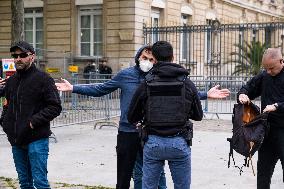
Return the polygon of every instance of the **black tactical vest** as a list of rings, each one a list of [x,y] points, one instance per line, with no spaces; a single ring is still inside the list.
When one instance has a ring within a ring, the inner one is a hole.
[[[185,81],[186,77],[184,76],[177,78],[160,78],[157,76],[153,76],[149,77],[146,77],[147,91],[147,98],[145,112],[145,125],[149,127],[168,127],[166,128],[173,127],[184,127],[188,117],[186,110],[185,95]]]

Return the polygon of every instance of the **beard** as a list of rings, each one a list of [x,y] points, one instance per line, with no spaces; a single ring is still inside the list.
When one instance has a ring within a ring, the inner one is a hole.
[[[18,62],[16,63],[15,64],[16,71],[24,71],[28,69],[31,65],[31,63]]]

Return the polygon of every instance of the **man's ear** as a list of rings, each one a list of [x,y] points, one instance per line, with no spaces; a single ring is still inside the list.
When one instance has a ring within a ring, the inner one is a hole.
[[[31,62],[34,62],[35,60],[35,54],[32,54],[31,57]]]
[[[174,56],[172,56],[171,61],[172,63],[174,60]]]

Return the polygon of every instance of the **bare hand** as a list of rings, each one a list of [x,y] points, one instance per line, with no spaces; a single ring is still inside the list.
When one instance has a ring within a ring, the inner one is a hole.
[[[263,111],[264,112],[272,112],[276,110],[276,108],[273,104],[271,105],[267,105]]]
[[[239,98],[240,103],[245,104],[250,102],[250,101],[249,97],[245,94],[241,94],[240,93]]]
[[[30,123],[30,128],[33,129],[34,129],[34,128],[31,122]]]
[[[220,87],[220,85],[217,85],[213,87],[207,92],[207,96],[208,98],[217,99],[225,98],[230,95],[230,91],[227,89],[219,89]]]
[[[61,77],[61,81],[63,82],[59,83],[55,83],[55,84],[57,88],[57,90],[62,91],[73,91],[73,85],[69,83],[66,79],[62,79]]]

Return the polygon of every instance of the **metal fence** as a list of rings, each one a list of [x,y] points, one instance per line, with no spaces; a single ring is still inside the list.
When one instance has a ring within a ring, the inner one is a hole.
[[[94,122],[94,127],[110,126],[114,127],[118,127],[117,123],[112,121],[112,118],[119,117],[120,115],[120,90],[116,90],[110,94],[100,97],[93,97],[67,92],[60,92],[60,96],[63,109],[60,115],[52,121],[51,127],[55,128],[60,127],[88,122]],[[190,76],[190,78],[194,83],[199,91],[207,92],[212,87],[219,84],[221,88],[227,88],[231,90],[231,95],[225,99],[215,100],[203,100],[202,105],[205,116],[210,115],[216,115],[217,119],[221,115],[227,115],[230,119],[230,114],[232,114],[233,107],[236,102],[236,94],[245,82],[248,81],[249,77],[233,76],[211,76],[207,77],[203,76]],[[108,80],[110,75],[100,75],[96,73],[91,73],[88,80],[82,76],[84,75],[74,74],[71,78],[67,78],[72,84],[89,85],[95,85]],[[260,105],[259,98],[254,102],[258,105]],[[58,83],[58,78],[54,80]],[[4,133],[0,133],[0,135]]]
[[[237,94],[241,87],[247,82],[244,80],[248,78],[236,77],[238,76],[234,77],[218,76],[220,77],[215,76],[214,79],[211,77],[204,77],[200,80],[201,76],[197,80],[195,75],[195,78],[190,77],[196,86],[199,92],[200,91],[207,92],[209,89],[216,85],[220,85],[220,88],[226,88],[230,90],[231,92],[230,96],[224,99],[212,99],[202,100],[202,105],[204,113],[209,114],[215,114],[219,119],[219,114],[232,114],[233,107],[236,102],[237,96]],[[259,104],[259,100],[257,98],[257,104]]]
[[[52,127],[58,127],[86,122],[96,122],[96,126],[102,126],[106,125],[111,126],[117,126],[116,123],[112,122],[111,118],[120,116],[120,90],[117,90],[112,93],[101,97],[92,97],[71,93],[60,93],[63,109],[62,113],[53,122]],[[225,99],[215,100],[210,99],[202,101],[203,110],[206,115],[211,114],[216,115],[218,119],[220,114],[224,114],[228,115],[232,114],[233,107],[236,102],[236,96],[241,87],[250,79],[249,77],[235,76],[212,76],[208,77],[202,76],[190,76],[190,78],[194,83],[199,91],[207,92],[212,87],[219,84],[221,88],[227,88],[231,91],[231,95]],[[73,84],[88,85],[95,85],[108,80],[110,75],[102,75],[95,73],[91,73],[88,80],[84,76],[79,74],[73,74],[73,77],[66,79]],[[260,105],[259,99],[257,99],[256,104]]]
[[[190,78],[195,84],[199,91],[207,91],[216,84],[220,84],[221,88],[227,88],[231,90],[231,95],[225,99],[219,100],[208,100],[202,101],[204,112],[217,115],[222,114],[232,114],[233,105],[236,101],[236,94],[243,84],[254,74],[259,71],[262,54],[265,48],[270,47],[280,47],[283,54],[284,48],[284,23],[259,23],[237,24],[222,24],[217,21],[208,21],[207,25],[182,26],[166,27],[143,27],[145,43],[153,44],[156,40],[167,40],[173,44],[175,56],[175,62],[180,64],[190,71]],[[120,91],[118,90],[110,94],[100,97],[91,97],[70,93],[61,93],[60,95],[62,102],[63,110],[60,116],[55,119],[52,123],[52,127],[57,127],[86,122],[95,121],[102,125],[107,124],[113,126],[117,124],[110,122],[111,118],[120,115]],[[100,83],[107,81],[111,75],[103,75],[96,73],[91,73],[87,75],[74,74],[68,79],[73,84],[82,84],[86,85]],[[52,52],[42,49],[37,55],[48,58],[41,60],[57,63],[56,61],[64,62],[62,74],[66,71],[66,66],[73,62],[72,55],[62,52]],[[62,75],[55,76],[55,79],[59,79]],[[258,70],[253,69],[257,66]],[[259,99],[256,103],[259,104]]]
[[[106,125],[111,126],[118,126],[115,122],[111,121],[111,118],[118,117],[120,114],[120,90],[116,90],[110,94],[100,97],[92,97],[73,93],[65,92],[60,92],[60,96],[63,109],[61,114],[52,122],[52,127],[60,127],[75,124],[87,122],[92,122],[96,121],[95,127],[97,126],[101,127]],[[106,75],[100,75],[95,73],[90,75],[90,79],[86,79],[80,74],[73,74],[71,78],[66,79],[73,84],[88,85],[95,85],[110,79],[105,79]],[[59,81],[55,79],[57,82]],[[109,77],[109,75],[106,76]]]
[[[152,44],[158,40],[165,40],[170,42],[174,48],[175,62],[183,66],[190,71],[190,75],[201,75],[206,77],[218,75],[250,76],[255,74],[260,70],[262,56],[264,49],[268,47],[280,47],[283,54],[284,50],[284,23],[280,22],[267,23],[227,24],[222,24],[217,20],[208,20],[206,25],[191,25],[164,27],[144,27],[144,44]]]

